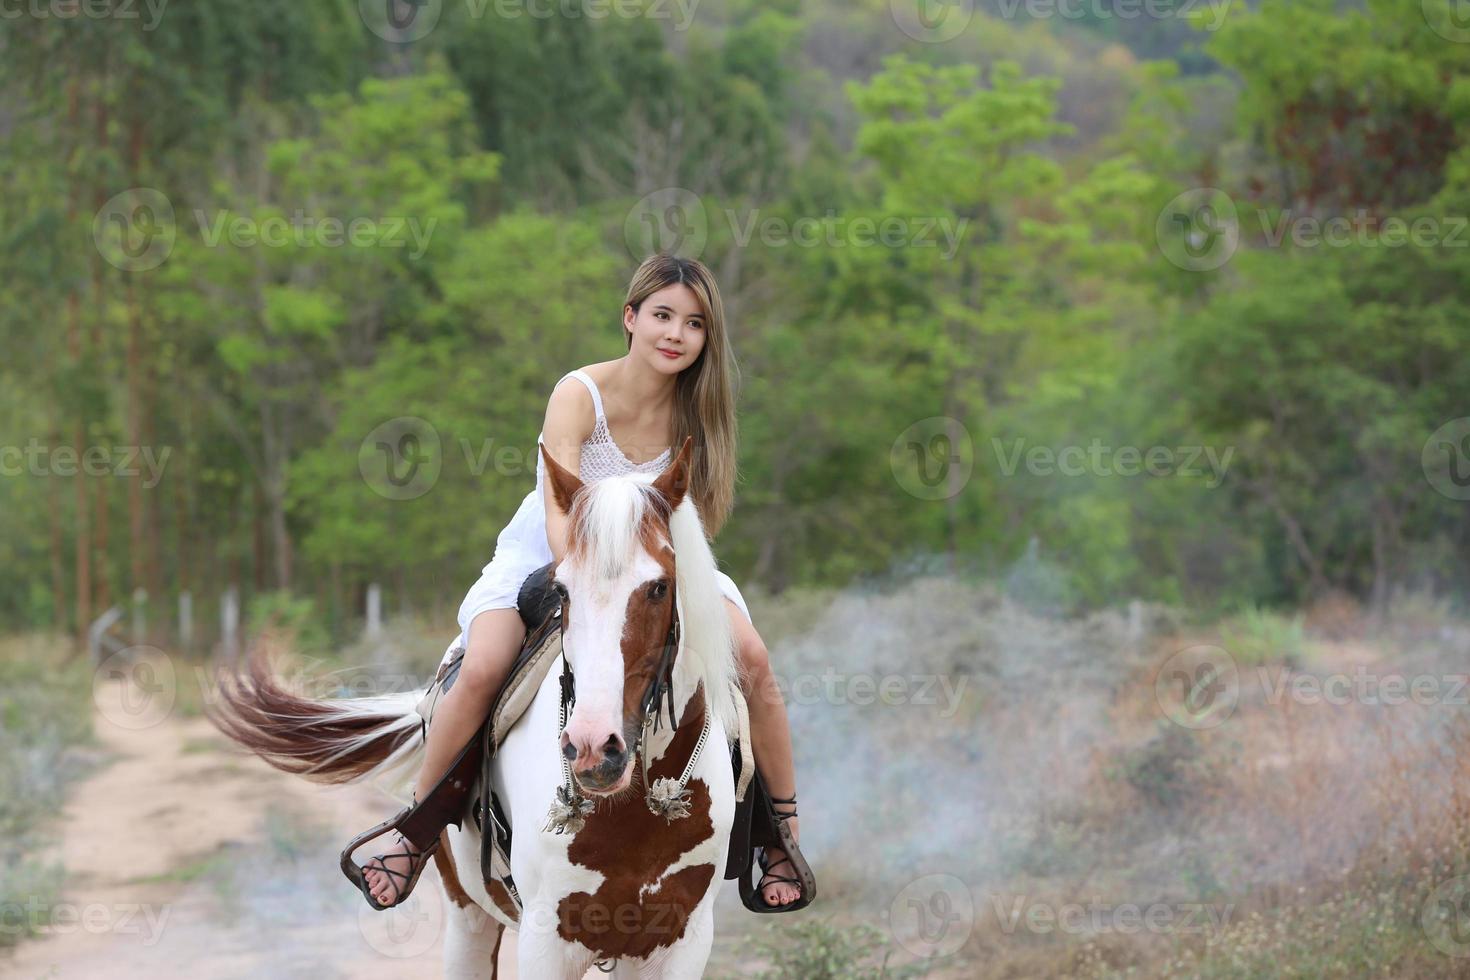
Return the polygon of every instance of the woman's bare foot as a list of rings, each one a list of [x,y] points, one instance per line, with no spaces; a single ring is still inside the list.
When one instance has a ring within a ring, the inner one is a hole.
[[[389,854],[375,856],[364,865],[364,876],[375,899],[382,905],[390,905],[398,899],[412,874],[413,867],[422,852],[399,834],[399,847]],[[382,869],[390,869],[403,877],[398,877]],[[402,851],[408,851],[407,856]]]
[[[796,877],[795,868],[781,848],[769,847],[764,849],[768,865],[761,879],[759,889],[765,902],[770,905],[781,906],[789,904],[801,896],[801,888],[799,884],[781,881],[768,881],[768,879],[782,877]],[[799,843],[798,817],[793,816],[785,821],[795,841]],[[773,803],[778,813],[792,813],[795,809],[795,804]]]

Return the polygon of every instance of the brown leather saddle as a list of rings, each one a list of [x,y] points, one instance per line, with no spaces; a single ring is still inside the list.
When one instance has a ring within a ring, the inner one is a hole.
[[[492,723],[513,680],[542,648],[550,632],[560,627],[561,599],[550,584],[555,562],[546,564],[527,577],[518,594],[517,604],[528,634],[485,722],[422,801],[415,802],[395,824],[400,833],[418,848],[427,847],[449,823],[459,827],[472,791],[479,789],[472,812],[482,839],[481,864],[485,880],[501,879],[519,907],[520,900],[508,870],[511,839],[511,826],[493,790],[490,769],[494,743]],[[738,879],[742,903],[752,911],[761,913],[794,911],[806,907],[816,895],[814,875],[778,816],[758,771],[754,771],[743,800],[737,801],[724,879]],[[781,906],[767,905],[751,880],[757,847],[780,847],[788,854],[801,882],[802,894],[795,902]],[[443,692],[449,691],[457,677],[465,650],[455,650],[436,678]],[[731,746],[733,772],[741,773],[741,752],[738,738]]]

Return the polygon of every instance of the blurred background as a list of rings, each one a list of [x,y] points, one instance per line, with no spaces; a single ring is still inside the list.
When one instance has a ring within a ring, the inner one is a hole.
[[[419,688],[458,630],[454,613],[534,477],[537,436],[552,383],[571,368],[623,356],[620,298],[639,261],[660,250],[701,259],[718,277],[740,370],[740,484],[715,551],[748,599],[793,719],[804,848],[821,883],[816,905],[771,924],[722,892],[712,977],[1470,976],[1470,613],[1464,604],[1470,529],[1470,16],[1449,0],[925,0],[625,0],[255,0],[15,0],[0,5],[0,975],[27,976],[438,976],[443,894],[429,875],[408,912],[373,914],[334,867],[341,844],[397,807],[379,786],[321,789],[238,754],[205,720],[213,668],[265,643],[321,697]]]

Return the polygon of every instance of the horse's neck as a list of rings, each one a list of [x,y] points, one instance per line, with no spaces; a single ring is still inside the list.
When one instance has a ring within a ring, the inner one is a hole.
[[[700,680],[693,673],[677,670],[680,661],[676,660],[673,675],[675,716],[678,720],[677,728],[666,717],[656,733],[650,729],[645,738],[646,751],[650,762],[661,759],[670,748],[676,731],[702,724],[704,712],[709,710],[708,696],[704,695]],[[690,714],[691,702],[696,710],[694,715]],[[696,692],[700,695],[696,701]]]

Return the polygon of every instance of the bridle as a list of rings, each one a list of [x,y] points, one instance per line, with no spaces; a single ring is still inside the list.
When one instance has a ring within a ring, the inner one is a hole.
[[[671,622],[664,638],[656,670],[640,699],[637,729],[631,751],[640,761],[646,794],[645,801],[651,812],[670,821],[689,814],[687,782],[710,731],[709,711],[705,712],[701,733],[679,780],[663,777],[649,785],[646,753],[643,749],[644,734],[651,728],[658,732],[666,704],[670,731],[678,728],[673,689],[673,665],[682,641],[682,629],[677,600],[676,583],[671,581],[668,594],[673,607]],[[577,833],[585,823],[585,815],[592,811],[595,803],[583,795],[572,779],[570,762],[564,753],[559,753],[563,772],[544,830],[556,833]],[[562,644],[562,664],[558,736],[565,728],[568,716],[575,702],[575,680],[565,648],[566,610],[569,599],[563,588],[557,587],[562,603],[553,613],[559,620],[557,628]]]

